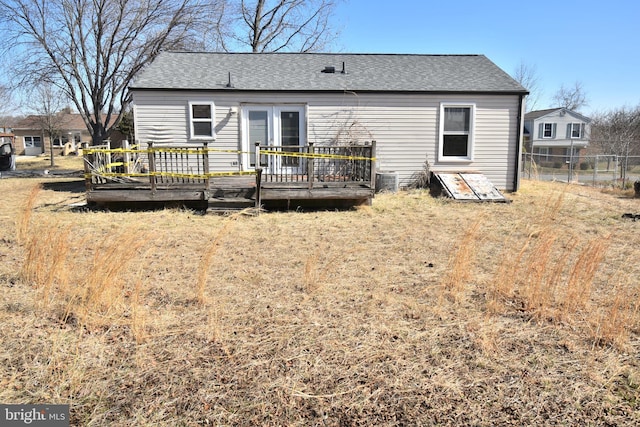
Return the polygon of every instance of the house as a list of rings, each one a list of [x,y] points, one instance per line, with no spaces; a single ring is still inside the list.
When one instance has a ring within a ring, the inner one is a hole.
[[[425,172],[481,172],[500,189],[516,191],[519,185],[519,167],[525,97],[528,91],[483,55],[332,54],[328,53],[218,53],[164,52],[138,76],[130,88],[132,94],[136,141],[142,144],[195,144],[207,142],[208,147],[221,150],[208,164],[212,171],[252,171],[255,167],[255,143],[289,151],[308,146],[327,146],[376,143],[376,170],[396,173],[400,187],[409,186]],[[288,163],[287,173],[297,173],[295,158]]]
[[[43,116],[35,115],[30,115],[16,123],[13,129],[15,136],[16,151],[18,155],[39,155],[50,151],[50,136],[46,130],[45,120]],[[65,144],[71,142],[74,146],[81,142],[90,141],[91,138],[80,114],[67,113],[63,113],[55,117],[55,127],[59,129],[59,134],[54,136],[53,142],[54,152],[59,155],[63,152]]]
[[[575,164],[579,161],[582,149],[588,146],[589,140],[591,119],[576,112],[563,108],[548,109],[533,111],[525,114],[524,131],[524,138],[525,148],[528,152],[533,154],[533,159],[540,164],[563,165],[573,160]]]
[[[54,117],[51,122],[57,130],[57,134],[53,136],[53,149],[55,155],[69,154],[69,152],[75,152],[81,143],[91,143],[92,138],[83,119],[82,115],[77,113],[61,112]],[[29,115],[15,124],[13,128],[15,136],[15,146],[17,155],[38,155],[50,152],[50,136],[46,129],[46,117],[39,115]],[[124,137],[115,129],[110,136],[115,144],[119,143]]]

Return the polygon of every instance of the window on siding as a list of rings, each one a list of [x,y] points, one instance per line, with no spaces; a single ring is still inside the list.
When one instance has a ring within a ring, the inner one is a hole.
[[[580,139],[582,136],[582,124],[580,123],[571,123],[567,125],[567,138],[574,139]]]
[[[190,115],[190,119],[191,139],[210,139],[214,137],[214,117],[215,107],[213,103],[189,103]]]
[[[554,123],[541,123],[540,126],[539,133],[541,138],[544,138],[551,139],[555,138],[556,130],[556,124]]]
[[[473,154],[474,107],[472,104],[441,104],[440,143],[439,155],[441,160],[472,160]]]

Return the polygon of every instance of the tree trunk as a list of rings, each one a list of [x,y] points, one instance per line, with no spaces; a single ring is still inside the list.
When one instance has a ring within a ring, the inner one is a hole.
[[[50,157],[50,167],[52,167],[52,169],[55,165],[54,155],[53,146],[53,137],[50,133],[49,137],[49,141]]]

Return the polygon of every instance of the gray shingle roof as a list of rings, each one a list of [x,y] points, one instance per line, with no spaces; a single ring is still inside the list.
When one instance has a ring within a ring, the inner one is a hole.
[[[137,78],[132,85],[132,89],[226,90],[261,91],[336,91],[411,92],[483,92],[526,93],[526,89],[483,55],[433,55],[309,53],[216,53],[162,52]],[[335,73],[321,72],[327,67],[335,67]],[[228,89],[229,75],[233,87]]]
[[[534,120],[560,110],[564,110],[567,113],[581,120],[590,123],[591,119],[577,112],[560,107],[555,108],[540,110],[531,111],[525,114],[524,119],[527,120]]]

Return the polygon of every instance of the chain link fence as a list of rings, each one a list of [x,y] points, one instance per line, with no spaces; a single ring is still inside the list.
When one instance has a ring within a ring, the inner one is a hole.
[[[521,174],[524,179],[569,182],[597,186],[612,186],[622,188],[632,188],[634,182],[640,180],[640,156],[628,156],[606,155],[582,156],[573,158],[563,155],[544,155],[525,153],[523,154]]]

